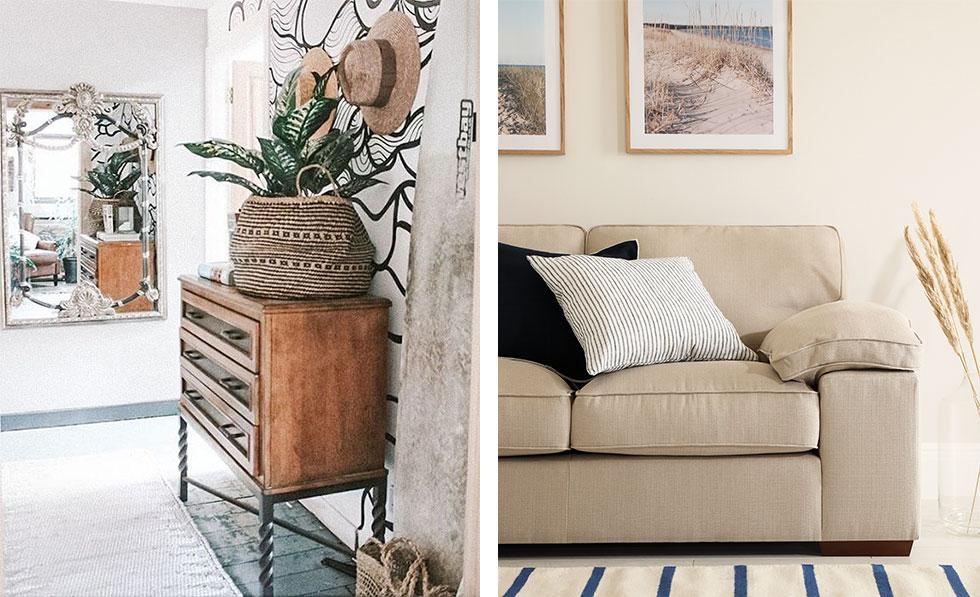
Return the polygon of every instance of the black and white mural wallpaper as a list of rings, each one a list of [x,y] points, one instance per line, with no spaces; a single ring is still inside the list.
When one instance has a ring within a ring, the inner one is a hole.
[[[422,69],[417,97],[405,123],[393,135],[374,135],[363,122],[359,109],[341,99],[334,127],[355,132],[355,141],[359,150],[354,167],[361,173],[376,172],[375,176],[387,183],[366,190],[353,201],[376,247],[377,274],[374,279],[372,293],[391,299],[389,339],[388,446],[386,459],[391,483],[388,508],[389,528],[393,526],[391,515],[397,495],[397,466],[393,461],[399,389],[399,375],[412,218],[428,73],[439,10],[439,0],[271,0],[270,58],[269,63],[273,100],[288,73],[297,67],[308,50],[321,47],[336,63],[348,42],[366,36],[376,19],[387,11],[401,11],[411,18],[417,31],[421,48]],[[365,507],[370,510],[363,497],[360,501],[361,512],[351,513],[363,526]]]
[[[234,31],[236,26],[242,24],[253,15],[260,13],[264,0],[236,0],[231,5],[228,16],[228,32]]]

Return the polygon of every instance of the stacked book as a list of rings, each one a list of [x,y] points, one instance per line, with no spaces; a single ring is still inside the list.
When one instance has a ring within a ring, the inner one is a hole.
[[[221,262],[209,262],[203,263],[198,266],[198,275],[203,278],[227,285],[234,285],[233,264],[227,261]]]
[[[139,233],[135,232],[111,232],[99,231],[96,235],[98,240],[106,242],[121,241],[139,241],[141,238]]]

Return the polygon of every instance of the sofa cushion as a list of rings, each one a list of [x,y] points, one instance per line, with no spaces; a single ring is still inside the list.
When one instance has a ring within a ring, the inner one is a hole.
[[[767,335],[760,348],[781,378],[814,384],[821,375],[832,371],[862,369],[913,370],[920,366],[923,344],[912,328],[907,317],[894,309],[866,302],[838,301],[813,307],[791,317],[779,324]]]
[[[512,245],[550,252],[577,254],[583,253],[585,249],[586,232],[583,228],[573,225],[499,225],[498,230],[498,241]]]
[[[513,456],[556,453],[568,450],[571,409],[571,390],[561,377],[549,369],[532,362],[506,358],[498,358],[498,456]]]
[[[27,251],[36,249],[41,239],[38,235],[26,230],[21,230],[21,234],[23,245],[23,250]]]
[[[786,226],[621,225],[594,227],[588,233],[585,253],[623,240],[638,239],[641,259],[684,255],[691,259],[702,281],[719,308],[732,323],[745,343],[756,350],[770,329],[790,316],[813,306],[841,299],[844,289],[842,244],[837,230],[828,226]]]
[[[498,243],[498,356],[529,360],[548,366],[567,379],[580,385],[592,378],[586,370],[586,357],[555,296],[529,263],[528,256],[556,257],[562,254],[542,251]],[[596,252],[597,256],[622,259],[636,259],[638,250],[636,241],[626,241]]]
[[[690,259],[681,257],[635,260],[609,259],[585,255],[569,255],[558,257],[529,256],[528,260],[554,294],[585,353],[586,369],[591,375],[644,365],[681,361],[758,360],[757,355],[742,343],[734,328],[717,307],[698,276]]]
[[[55,264],[59,259],[58,253],[54,251],[37,249],[26,250],[24,256],[30,259],[37,267],[41,267]]]
[[[819,435],[818,394],[803,383],[781,381],[769,364],[757,362],[688,362],[645,366],[602,375],[596,378],[577,393],[572,409],[571,448],[587,452],[638,455],[727,455],[801,452],[817,448]]]

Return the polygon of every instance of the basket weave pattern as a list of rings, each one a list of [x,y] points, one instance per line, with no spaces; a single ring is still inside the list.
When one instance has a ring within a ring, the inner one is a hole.
[[[314,298],[339,298],[362,295],[368,292],[374,272],[374,247],[361,221],[349,200],[333,196],[268,198],[253,196],[246,200],[241,209],[231,244],[230,251],[235,270],[235,286],[244,293],[264,298],[285,299]]]
[[[384,545],[372,537],[356,552],[356,597],[455,597],[455,591],[445,586],[431,586],[425,561],[416,545],[405,538],[395,538]]]

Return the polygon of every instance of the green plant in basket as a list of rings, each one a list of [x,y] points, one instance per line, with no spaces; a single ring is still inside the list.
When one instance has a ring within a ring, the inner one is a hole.
[[[332,129],[325,135],[314,138],[315,133],[329,120],[337,108],[338,99],[324,96],[328,74],[313,73],[316,82],[311,100],[297,106],[296,89],[301,72],[298,68],[288,78],[278,101],[272,125],[273,138],[258,138],[260,151],[245,148],[234,143],[218,140],[183,144],[188,150],[201,157],[227,160],[255,173],[258,182],[233,173],[216,171],[195,171],[190,174],[239,185],[259,197],[291,197],[320,194],[335,180],[345,180],[333,192],[337,195],[349,198],[370,187],[381,182],[373,177],[357,175],[349,165],[356,153],[351,133]]]
[[[351,133],[333,129],[323,133],[322,129],[336,111],[339,100],[325,95],[329,73],[305,72],[302,67],[290,74],[278,99],[272,124],[272,138],[258,138],[259,150],[247,149],[231,142],[215,140],[183,145],[197,156],[227,160],[255,174],[255,180],[231,172],[195,171],[191,174],[245,187],[252,194],[243,204],[238,214],[230,248],[235,284],[241,292],[258,297],[281,299],[336,298],[362,295],[368,291],[375,270],[373,245],[350,199],[362,191],[381,182],[369,175],[358,175],[350,165],[356,153]],[[312,89],[311,99],[301,104],[297,98],[302,77],[305,89]]]

